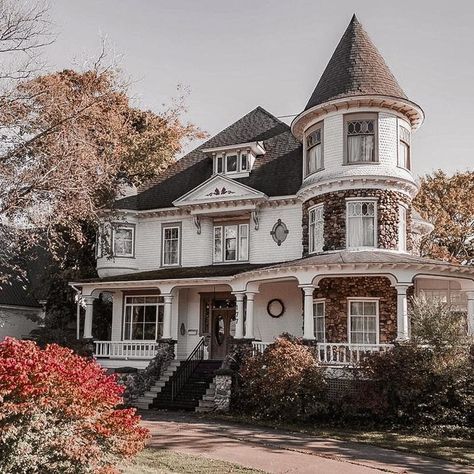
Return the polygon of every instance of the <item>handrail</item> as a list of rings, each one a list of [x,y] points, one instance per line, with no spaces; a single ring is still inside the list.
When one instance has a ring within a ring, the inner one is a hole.
[[[171,379],[171,400],[174,400],[186,383],[191,376],[194,372],[197,366],[204,358],[204,342],[206,338],[202,337],[192,352],[185,361],[181,363],[179,367]]]

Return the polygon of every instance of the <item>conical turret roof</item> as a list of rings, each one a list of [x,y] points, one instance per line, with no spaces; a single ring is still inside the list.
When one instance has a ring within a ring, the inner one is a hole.
[[[314,91],[305,108],[307,110],[317,105],[339,98],[363,95],[381,95],[407,99],[407,97],[388,67],[383,58],[358,20],[354,15],[324,71]]]

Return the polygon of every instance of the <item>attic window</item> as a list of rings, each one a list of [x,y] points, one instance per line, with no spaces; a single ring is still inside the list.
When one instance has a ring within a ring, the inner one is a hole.
[[[230,175],[249,172],[251,163],[250,158],[250,154],[247,152],[229,152],[231,153],[215,155],[214,160],[214,170],[215,174],[221,174]]]

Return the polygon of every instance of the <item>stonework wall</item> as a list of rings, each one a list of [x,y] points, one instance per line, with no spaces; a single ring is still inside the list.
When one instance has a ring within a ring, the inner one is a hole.
[[[411,199],[404,194],[394,191],[375,189],[356,189],[352,190],[343,190],[318,196],[303,203],[302,233],[303,254],[307,257],[309,248],[308,235],[308,209],[317,204],[324,203],[324,238],[325,244],[323,250],[342,250],[346,248],[346,198],[377,198],[378,242],[378,248],[396,250],[398,249],[399,205],[403,204],[408,207],[407,218],[407,251],[410,252],[412,248],[411,229],[412,225],[411,210]]]
[[[314,291],[315,298],[325,298],[326,342],[348,342],[348,308],[347,297],[371,297],[379,299],[379,313],[380,343],[392,342],[397,337],[397,290],[391,286],[390,281],[385,277],[343,277],[339,278],[326,278],[320,281],[319,287]]]

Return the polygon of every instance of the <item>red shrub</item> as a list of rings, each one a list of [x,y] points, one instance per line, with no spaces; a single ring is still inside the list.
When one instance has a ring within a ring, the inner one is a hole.
[[[97,473],[114,472],[114,466],[122,459],[133,455],[142,449],[148,435],[147,430],[138,426],[139,418],[133,409],[116,409],[122,401],[123,388],[94,361],[77,356],[71,350],[52,344],[42,350],[33,342],[7,338],[0,345],[0,472],[77,473]]]

